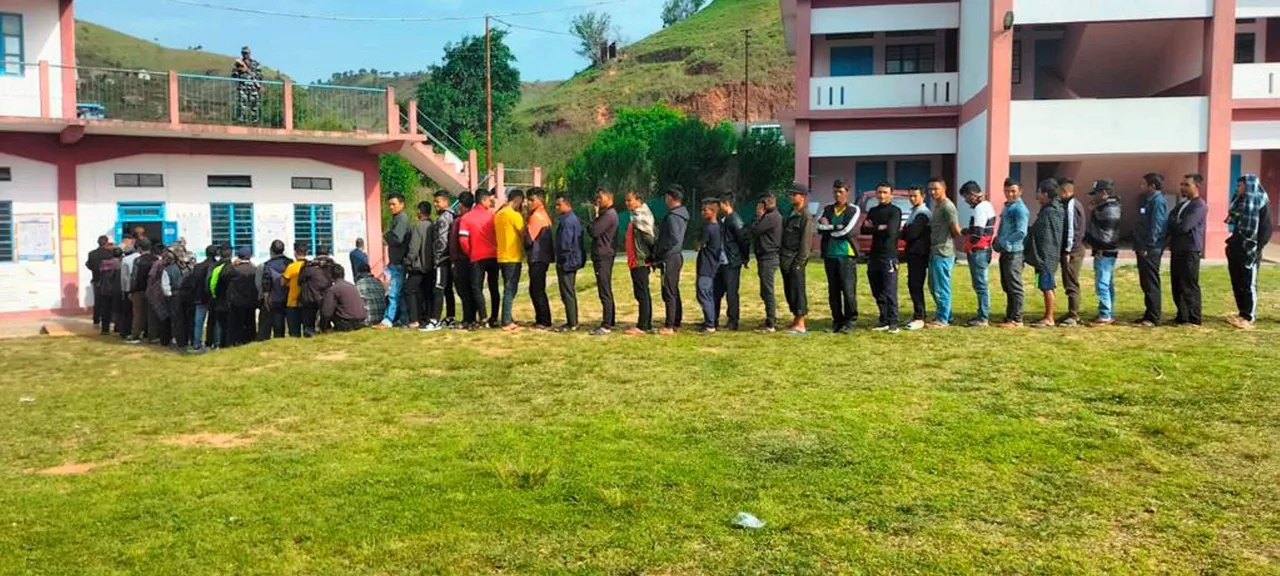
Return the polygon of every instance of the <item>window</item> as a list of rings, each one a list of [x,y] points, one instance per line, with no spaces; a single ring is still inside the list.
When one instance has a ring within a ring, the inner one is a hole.
[[[0,201],[0,262],[15,262],[13,216],[12,201]]]
[[[1017,85],[1021,83],[1022,77],[1022,44],[1020,39],[1014,39],[1012,49],[1012,84]]]
[[[915,45],[895,45],[886,47],[886,63],[885,70],[886,74],[906,74],[929,73],[934,72],[934,44],[917,44]]]
[[[0,167],[0,182],[7,182],[12,180],[11,168],[7,167]]]
[[[938,30],[907,30],[905,31],[892,31],[886,33],[886,38],[922,37],[936,37]]]
[[[22,64],[24,59],[23,26],[22,16],[18,14],[0,13],[0,76],[22,76],[24,72]]]
[[[135,187],[158,188],[164,186],[164,179],[162,174],[122,173],[117,173],[114,175],[116,187]]]
[[[875,34],[871,32],[862,32],[860,33],[850,33],[828,34],[825,36],[827,40],[855,40],[874,39]]]
[[[1255,63],[1255,57],[1256,35],[1253,33],[1237,33],[1235,36],[1235,48],[1234,63],[1240,64]]]
[[[314,254],[318,246],[333,248],[333,208],[331,204],[294,204],[294,233],[295,241],[307,242],[309,247],[309,254]]]
[[[242,246],[254,247],[254,220],[253,205],[248,203],[213,203],[211,207],[211,227],[213,244],[230,246],[234,250]]]
[[[332,178],[297,177],[292,177],[292,189],[317,190],[332,190]]]
[[[207,178],[207,186],[211,188],[252,188],[252,180],[251,176],[245,175],[209,175]]]

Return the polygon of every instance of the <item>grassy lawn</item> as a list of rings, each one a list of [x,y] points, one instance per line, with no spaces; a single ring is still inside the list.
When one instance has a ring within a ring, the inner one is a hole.
[[[923,333],[789,336],[742,333],[639,338],[541,334],[368,332],[306,341],[277,341],[193,358],[87,338],[37,338],[0,342],[0,573],[666,573],[1280,573],[1280,299],[1280,268],[1264,270],[1263,326],[1244,334],[1220,322],[1232,306],[1224,268],[1205,268],[1206,329],[949,330]],[[1130,265],[1118,271],[1119,310],[1126,321],[1141,312],[1135,269]],[[744,323],[755,325],[761,314],[753,272],[744,275]],[[635,319],[629,285],[620,267],[614,276],[622,320]],[[956,271],[959,319],[975,308],[965,267]],[[819,321],[827,309],[820,265],[812,266],[809,286]],[[580,275],[584,318],[599,318],[589,273]],[[768,522],[762,530],[742,531],[729,523],[742,510]],[[860,278],[862,328],[875,309]],[[692,277],[686,270],[686,311],[694,319]],[[523,293],[518,314],[532,317]],[[1089,289],[1086,318],[1096,305]]]

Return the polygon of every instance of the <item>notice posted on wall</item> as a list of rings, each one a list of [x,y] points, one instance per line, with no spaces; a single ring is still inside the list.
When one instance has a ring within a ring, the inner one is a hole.
[[[52,214],[15,214],[17,238],[16,247],[18,261],[53,261],[55,257],[56,238],[55,233],[56,216]]]
[[[335,216],[335,253],[354,249],[356,239],[365,237],[366,232],[363,214],[359,212],[338,212]]]
[[[259,247],[269,247],[270,243],[278,239],[286,242],[286,253],[292,253],[291,242],[288,240],[293,237],[289,232],[289,221],[287,215],[277,214],[265,214],[257,221],[257,234],[262,240],[258,243]],[[258,257],[265,256],[261,252]]]

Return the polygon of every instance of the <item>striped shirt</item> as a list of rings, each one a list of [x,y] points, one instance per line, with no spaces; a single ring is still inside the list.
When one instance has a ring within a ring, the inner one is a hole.
[[[997,218],[993,206],[989,201],[984,200],[973,207],[967,231],[966,244],[967,251],[990,249],[994,238]]]

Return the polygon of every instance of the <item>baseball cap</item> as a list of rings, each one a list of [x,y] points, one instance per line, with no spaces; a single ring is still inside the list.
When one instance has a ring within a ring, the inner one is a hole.
[[[237,257],[241,259],[249,259],[253,256],[253,251],[252,247],[248,246],[240,246],[237,250]]]
[[[1090,195],[1096,195],[1102,192],[1113,193],[1115,188],[1115,182],[1111,180],[1098,180],[1094,182],[1093,187],[1090,192]]]
[[[802,184],[798,183],[792,183],[790,187],[789,194],[801,194],[807,196],[811,193],[808,187]]]

